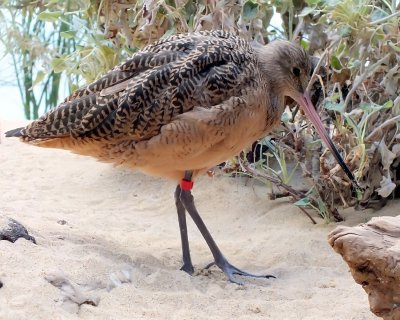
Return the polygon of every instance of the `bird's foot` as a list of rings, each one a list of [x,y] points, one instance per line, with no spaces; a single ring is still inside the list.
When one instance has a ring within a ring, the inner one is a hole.
[[[180,270],[184,271],[190,275],[193,275],[194,271],[194,268],[192,264],[190,263],[191,264],[184,263],[182,267],[181,266]]]
[[[205,267],[205,269],[209,269],[211,266],[215,265],[219,267],[225,274],[232,283],[235,283],[239,285],[243,285],[243,282],[237,280],[234,276],[235,275],[250,277],[257,278],[276,278],[275,276],[271,275],[257,275],[249,273],[238,268],[229,263],[226,259],[224,259],[220,262],[212,262]]]

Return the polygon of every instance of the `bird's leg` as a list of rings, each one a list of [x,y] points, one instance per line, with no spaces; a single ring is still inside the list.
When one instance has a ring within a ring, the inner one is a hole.
[[[229,263],[223,255],[212,237],[203,221],[200,216],[196,208],[194,203],[194,199],[191,193],[191,188],[185,188],[183,184],[181,184],[181,190],[180,198],[183,205],[190,215],[203,236],[209,247],[211,251],[214,258],[214,262],[206,267],[209,267],[214,264],[218,266],[225,274],[232,283],[242,284],[234,278],[235,274],[243,276],[253,277],[260,278],[275,278],[271,275],[255,275],[241,270]],[[186,178],[182,181],[187,185],[186,181],[187,182],[192,182]]]
[[[191,260],[188,238],[186,219],[186,211],[180,199],[181,193],[181,189],[180,185],[178,185],[175,192],[175,202],[177,210],[181,239],[182,249],[183,265],[180,269],[191,275],[193,274],[194,270]]]

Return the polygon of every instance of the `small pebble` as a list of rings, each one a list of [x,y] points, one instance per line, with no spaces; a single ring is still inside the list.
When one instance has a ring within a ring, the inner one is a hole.
[[[61,225],[63,225],[67,224],[67,221],[65,220],[58,220],[57,223]]]

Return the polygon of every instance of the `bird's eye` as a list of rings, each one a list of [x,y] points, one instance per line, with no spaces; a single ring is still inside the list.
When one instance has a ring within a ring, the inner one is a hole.
[[[296,67],[295,66],[292,70],[293,74],[297,77],[301,76],[300,75],[300,69]]]

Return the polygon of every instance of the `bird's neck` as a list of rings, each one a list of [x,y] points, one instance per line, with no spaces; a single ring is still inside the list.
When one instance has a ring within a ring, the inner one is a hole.
[[[281,120],[281,117],[284,111],[285,105],[285,97],[281,95],[276,95],[272,93],[270,93],[268,98],[266,99],[270,101],[269,102],[269,103],[266,110],[266,125],[267,127],[271,127],[271,129],[279,124]],[[272,92],[274,91],[269,91]]]
[[[259,89],[262,93],[261,93],[265,100],[266,116],[266,130],[269,131],[274,127],[280,123],[280,120],[285,107],[285,92],[286,88],[282,87],[283,77],[281,70],[279,67],[279,61],[276,60],[276,52],[267,46],[255,45],[253,47],[257,56],[258,64],[261,80],[258,84],[262,84]]]
[[[278,95],[270,94],[269,101],[270,99],[270,107],[272,111],[272,112],[282,114],[284,110],[285,106],[285,97],[280,95]]]
[[[281,96],[274,99],[279,103],[284,103],[284,96],[286,89],[285,85],[284,85],[287,75],[282,72],[281,61],[277,60],[277,56],[276,51],[271,49],[271,47],[267,45],[267,46],[254,46],[255,53],[257,57],[258,63],[258,67],[260,71],[260,75],[263,81],[267,85],[268,89],[272,96]]]

